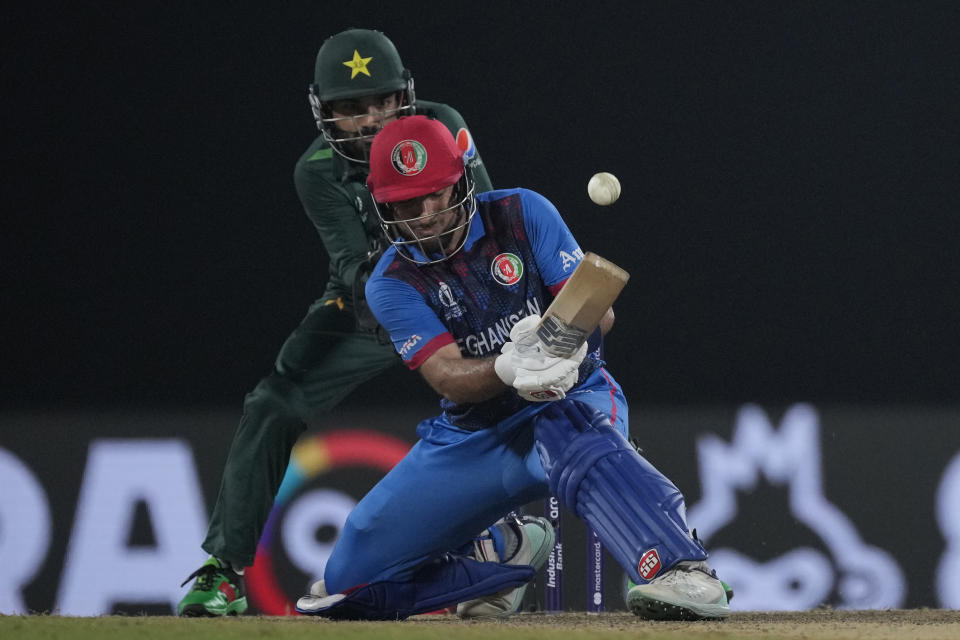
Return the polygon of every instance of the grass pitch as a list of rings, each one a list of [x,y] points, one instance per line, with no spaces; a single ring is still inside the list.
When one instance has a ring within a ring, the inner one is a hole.
[[[765,613],[737,612],[724,622],[669,623],[641,621],[631,614],[622,612],[600,614],[568,613],[553,615],[534,613],[517,615],[505,620],[483,621],[462,621],[453,616],[419,616],[404,622],[333,622],[315,618],[250,616],[224,619],[181,619],[163,616],[109,616],[93,618],[74,618],[44,615],[28,616],[0,616],[0,638],[7,640],[169,640],[245,640],[284,639],[323,640],[329,638],[348,640],[542,640],[553,637],[569,640],[640,638],[647,640],[757,640],[825,640],[829,639],[872,640],[954,640],[960,637],[960,611],[919,609],[888,611],[843,611],[821,610],[798,613]]]

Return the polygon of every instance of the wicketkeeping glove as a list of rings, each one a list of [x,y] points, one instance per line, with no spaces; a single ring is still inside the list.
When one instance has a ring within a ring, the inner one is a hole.
[[[536,336],[535,331],[540,319],[539,315],[531,315],[524,318],[514,325],[510,333],[511,341],[505,344],[495,362],[495,369],[498,376],[504,383],[515,388],[520,396],[529,401],[551,401],[563,399],[567,391],[577,383],[579,366],[588,351],[585,342],[576,353],[566,359],[550,355]]]

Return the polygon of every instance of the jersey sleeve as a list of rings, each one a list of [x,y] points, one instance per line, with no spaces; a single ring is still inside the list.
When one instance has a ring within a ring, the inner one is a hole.
[[[388,333],[395,349],[410,369],[416,369],[436,351],[447,344],[453,343],[454,339],[436,315],[412,285],[394,278],[384,277],[381,272],[382,261],[366,285],[366,295],[368,304],[381,325]]]
[[[520,190],[524,211],[524,225],[536,260],[544,282],[555,296],[584,256],[583,252],[554,205],[542,195],[529,190]]]
[[[368,238],[355,204],[343,188],[326,179],[322,165],[325,160],[328,164],[330,159],[312,160],[304,158],[296,166],[294,173],[295,188],[304,210],[320,237],[330,261],[330,278],[340,282],[349,289],[354,283],[359,267],[367,260]]]

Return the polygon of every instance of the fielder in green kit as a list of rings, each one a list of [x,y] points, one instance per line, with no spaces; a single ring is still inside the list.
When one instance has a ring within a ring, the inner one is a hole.
[[[403,115],[421,114],[441,121],[453,134],[475,176],[478,192],[492,190],[490,181],[464,120],[456,110],[443,104],[415,100],[413,81],[391,41],[378,31],[351,29],[328,38],[318,53],[309,99],[320,133],[296,164],[294,175],[296,190],[307,214],[317,230],[330,260],[328,284],[322,296],[311,305],[304,319],[283,344],[272,371],[245,397],[244,410],[227,458],[220,490],[202,547],[212,557],[186,580],[197,579],[178,607],[178,616],[212,616],[243,613],[248,608],[242,571],[254,562],[257,545],[286,469],[292,447],[306,428],[306,421],[320,418],[357,386],[402,361],[368,309],[363,296],[365,282],[386,244],[366,186],[369,147],[374,136],[385,124]]]

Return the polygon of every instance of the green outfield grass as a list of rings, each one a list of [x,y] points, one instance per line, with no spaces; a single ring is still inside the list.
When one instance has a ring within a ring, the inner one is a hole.
[[[597,615],[570,612],[556,615],[538,613],[520,614],[503,621],[463,621],[449,615],[420,616],[403,622],[333,622],[316,618],[251,616],[223,619],[181,619],[169,616],[109,616],[94,618],[74,618],[44,615],[26,616],[0,616],[0,639],[7,640],[250,640],[291,639],[386,640],[600,640],[622,639],[665,640],[878,640],[955,640],[960,637],[960,610],[835,611],[816,610],[807,612],[735,612],[727,621],[674,623],[642,621],[627,612],[614,612]]]
[[[526,624],[518,625],[512,622],[464,622],[460,620],[387,622],[374,623],[338,622],[300,618],[246,617],[226,619],[180,619],[172,617],[121,617],[75,618],[52,616],[0,616],[0,638],[7,640],[130,640],[246,640],[287,639],[318,640],[328,639],[349,640],[475,640],[482,639],[511,640],[588,640],[618,638],[642,638],[646,640],[674,640],[693,635],[699,638],[734,640],[748,637],[732,629],[728,632],[716,624],[693,623],[681,629],[658,629],[655,623],[642,623],[633,618],[619,618],[617,623],[604,618],[572,625],[562,623]],[[775,639],[789,636],[764,636]]]

